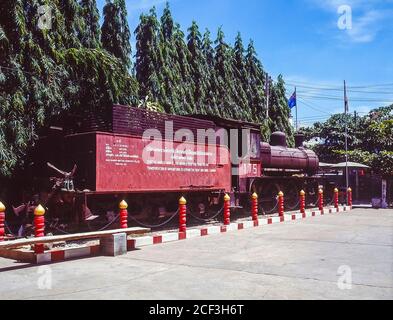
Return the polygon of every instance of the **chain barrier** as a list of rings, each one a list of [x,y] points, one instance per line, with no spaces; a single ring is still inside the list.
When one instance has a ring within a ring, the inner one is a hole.
[[[328,206],[332,206],[334,202],[334,196],[330,201],[325,204]]]
[[[274,212],[278,207],[279,203],[278,198],[274,198],[276,199],[276,203],[274,207],[270,210],[265,210],[263,205],[261,205],[261,206],[265,213],[266,214],[270,214]],[[261,204],[261,202],[259,203]]]
[[[67,231],[61,229],[56,226],[54,226],[50,223],[52,222],[46,221],[45,220],[45,224],[48,226],[49,224],[49,228],[53,229],[65,235],[69,235],[72,233],[66,232]]]
[[[129,217],[130,219],[138,224],[143,227],[153,229],[162,227],[169,223],[179,214],[179,210],[177,210],[170,218],[163,223],[158,225],[151,225],[145,224],[141,222],[129,215]]]
[[[317,199],[315,203],[313,202],[309,203],[308,206],[313,208],[318,206],[319,202],[319,199]]]
[[[4,224],[7,229],[9,233],[10,234],[14,237],[18,238],[19,237],[15,234],[14,234],[6,221],[4,221]]]
[[[290,210],[295,210],[299,208],[300,208],[300,200],[297,200],[296,204],[293,206],[288,206],[286,207]]]
[[[223,212],[224,208],[224,205],[215,215],[209,218],[203,219],[198,217],[189,210],[188,209],[188,213],[190,214],[190,216],[197,220],[201,222],[208,222],[215,219]]]
[[[105,226],[97,231],[103,231],[110,227],[112,225],[117,221],[120,216],[120,214],[118,214],[114,219]]]

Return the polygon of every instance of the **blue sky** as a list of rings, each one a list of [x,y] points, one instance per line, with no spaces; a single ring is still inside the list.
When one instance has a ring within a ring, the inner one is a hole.
[[[350,88],[349,96],[351,112],[357,111],[363,114],[372,108],[386,105],[393,102],[393,0],[222,0],[173,0],[169,1],[174,18],[181,26],[184,31],[191,25],[192,20],[196,20],[202,30],[209,28],[215,37],[218,26],[223,26],[228,42],[233,43],[236,33],[240,31],[245,42],[252,38],[265,69],[274,77],[281,73],[288,84],[288,97],[293,92],[294,85],[298,85],[298,110],[300,123],[304,125],[328,117],[331,113],[343,112],[343,102],[338,99],[344,94],[339,91],[345,78]],[[130,27],[134,30],[138,23],[139,15],[155,5],[160,15],[165,4],[165,0],[127,0]],[[349,5],[352,11],[352,29],[342,31],[337,24],[342,14],[338,14],[338,8],[344,4]],[[106,0],[97,0],[100,10]]]

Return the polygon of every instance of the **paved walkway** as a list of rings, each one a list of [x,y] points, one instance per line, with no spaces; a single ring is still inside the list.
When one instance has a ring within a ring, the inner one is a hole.
[[[304,220],[200,238],[144,248],[119,258],[99,257],[44,266],[31,266],[0,258],[0,299],[220,299],[393,299],[393,210],[357,209],[349,213],[311,218]]]

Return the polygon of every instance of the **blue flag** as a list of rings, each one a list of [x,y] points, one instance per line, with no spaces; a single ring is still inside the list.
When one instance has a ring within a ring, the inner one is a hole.
[[[292,109],[296,106],[297,106],[296,92],[295,91],[289,100],[288,103],[289,108]]]

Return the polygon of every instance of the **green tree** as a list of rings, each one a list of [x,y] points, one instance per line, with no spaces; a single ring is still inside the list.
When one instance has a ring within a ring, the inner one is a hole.
[[[202,43],[202,51],[203,55],[207,68],[209,74],[207,75],[208,77],[207,89],[204,103],[208,114],[219,115],[218,100],[218,96],[217,92],[218,84],[217,75],[215,69],[215,52],[213,47],[213,43],[211,39],[211,33],[207,28],[203,36]]]
[[[355,116],[351,114],[338,114],[334,115],[325,122],[321,123],[319,122],[308,128],[301,128],[306,135],[307,140],[315,142],[313,148],[323,162],[338,162],[345,161],[345,127],[347,123],[348,129],[349,161],[351,161],[363,163],[370,166],[376,172],[386,175],[393,175],[393,105],[373,110],[367,115],[363,117]]]
[[[182,85],[180,71],[175,43],[175,26],[170,9],[169,3],[166,3],[161,20],[158,49],[157,56],[159,57],[160,61],[157,67],[157,72],[159,80],[161,93],[159,99],[161,103],[169,113],[180,114],[183,107],[182,104],[181,87]]]
[[[189,43],[187,45],[190,52],[190,58],[189,63],[191,67],[191,72],[192,78],[194,85],[194,99],[196,107],[197,112],[201,114],[207,114],[209,111],[209,105],[206,105],[208,92],[210,84],[210,77],[209,68],[203,52],[202,36],[199,30],[197,23],[193,20],[192,26],[188,29],[189,33],[187,38]]]
[[[97,7],[96,0],[81,0],[80,4],[81,6],[81,13],[84,20],[84,26],[82,34],[82,38],[81,41],[83,46],[87,48],[100,48],[101,46],[100,38],[101,34],[100,27],[100,22],[99,24],[100,16],[99,11]]]
[[[66,29],[64,25],[54,30],[57,34],[52,34],[37,27],[39,17],[38,8],[41,2],[37,1],[13,0],[5,0],[0,7],[0,26],[1,30],[0,53],[1,66],[0,79],[0,175],[10,175],[15,167],[19,165],[28,147],[32,145],[36,137],[37,130],[43,125],[46,117],[56,114],[63,108],[65,104],[62,98],[66,72],[64,66],[56,65],[53,41],[54,37],[65,40],[64,34],[58,33],[60,28],[64,33]],[[54,15],[59,16],[59,10],[54,10]]]
[[[270,128],[272,132],[277,131],[281,131],[286,133],[288,145],[294,146],[294,131],[292,126],[288,120],[290,117],[290,110],[288,106],[288,99],[286,98],[286,94],[285,83],[281,74],[280,76],[279,74],[276,84],[272,85],[271,106],[270,119],[271,117],[271,126]]]
[[[256,117],[253,117],[252,105],[248,99],[248,95],[251,89],[249,83],[249,78],[246,66],[245,54],[245,50],[243,45],[243,41],[240,33],[238,33],[235,43],[234,48],[233,71],[234,69],[234,80],[236,89],[235,102],[237,106],[241,109],[242,119],[249,121],[257,121]]]
[[[62,14],[67,35],[65,39],[65,46],[74,48],[81,47],[81,42],[79,41],[83,38],[83,33],[84,23],[82,15],[82,8],[77,0],[59,0],[60,4],[59,9]],[[53,21],[56,22],[56,20]]]
[[[23,167],[26,153],[34,145],[39,130],[50,123],[52,119],[59,117],[71,109],[76,113],[83,113],[88,106],[93,111],[116,102],[129,102],[134,98],[136,83],[116,58],[106,51],[99,49],[83,48],[82,44],[84,23],[79,14],[82,7],[74,1],[5,0],[0,7],[0,58],[2,62],[0,70],[0,176],[10,176],[18,166]],[[39,28],[40,14],[38,10],[43,3],[48,6],[53,17],[51,29]]]
[[[247,90],[249,103],[253,110],[253,117],[254,121],[263,122],[266,118],[266,108],[265,91],[264,93],[265,85],[265,73],[261,63],[257,56],[257,54],[254,45],[254,43],[251,39],[246,52],[245,62],[248,79],[248,85],[247,83],[248,91]]]
[[[127,12],[125,0],[107,0],[103,10],[104,12],[104,20],[101,31],[102,33],[101,39],[104,50],[105,49],[119,59],[128,69],[131,68],[131,46],[130,41],[131,35],[127,18]]]
[[[153,102],[157,102],[160,91],[159,85],[160,86],[156,71],[160,61],[157,50],[159,47],[159,40],[158,36],[159,32],[159,24],[156,13],[155,8],[150,10],[149,15],[142,14],[140,18],[140,23],[135,31],[136,41],[136,62],[135,67],[137,80],[139,84],[139,96],[143,98],[148,97]]]
[[[181,31],[179,24],[176,24],[174,36],[174,40],[177,56],[177,62],[180,70],[181,80],[181,84],[179,84],[181,89],[180,93],[183,98],[183,109],[181,113],[187,115],[196,113],[197,111],[194,100],[194,94],[195,86],[192,80],[191,73],[192,75],[191,68],[189,62],[191,55],[184,40],[186,35]]]
[[[219,95],[218,99],[218,103],[220,110],[220,114],[225,117],[235,119],[241,119],[241,112],[234,99],[236,87],[233,66],[233,50],[225,41],[225,36],[222,28],[219,28],[217,35],[215,53],[215,69],[217,80],[215,91]]]

